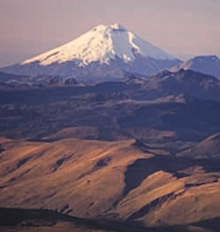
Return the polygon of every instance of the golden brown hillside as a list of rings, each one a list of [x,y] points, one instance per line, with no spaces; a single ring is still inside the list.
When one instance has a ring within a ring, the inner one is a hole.
[[[191,224],[220,217],[220,183],[219,164],[214,160],[196,159],[164,155],[154,155],[146,152],[141,145],[133,140],[127,140],[111,142],[106,142],[72,139],[67,139],[54,142],[37,142],[17,141],[1,138],[0,166],[0,207],[50,209],[67,214],[83,218],[97,218],[101,217],[107,219],[132,222],[137,221],[142,222],[146,226],[157,226]]]
[[[124,180],[124,174],[128,165],[140,158],[148,158],[152,155],[145,154],[133,146],[134,140],[119,142],[108,142],[86,141],[75,139],[68,139],[52,143],[14,142],[7,142],[2,145],[6,150],[1,153],[0,175],[1,177],[1,196],[0,202],[1,206],[14,207],[24,207],[56,209],[62,212],[68,212],[74,215],[82,216],[84,217],[101,215],[121,199],[125,185]]]

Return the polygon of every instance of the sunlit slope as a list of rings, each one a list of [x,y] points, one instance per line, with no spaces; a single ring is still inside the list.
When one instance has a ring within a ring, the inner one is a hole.
[[[151,156],[143,153],[132,145],[133,140],[118,142],[113,142],[83,141],[75,139],[68,139],[53,143],[36,143],[10,142],[5,144],[6,151],[1,154],[0,175],[1,175],[0,204],[1,206],[43,208],[57,209],[63,212],[69,211],[72,215],[84,216],[95,216],[100,215],[111,208],[122,196],[125,185],[124,180],[124,175],[127,165],[133,163],[136,159]]]
[[[0,206],[2,207],[42,208],[56,210],[74,216],[86,218],[96,218],[100,217],[113,220],[127,221],[131,222],[136,221],[142,222],[146,226],[157,226],[190,224],[220,217],[220,188],[219,175],[220,166],[218,160],[202,159],[194,159],[190,157],[180,157],[165,155],[157,155],[146,153],[141,145],[133,140],[128,140],[112,142],[106,142],[72,139],[68,139],[47,143],[18,141],[1,139],[0,168]]]

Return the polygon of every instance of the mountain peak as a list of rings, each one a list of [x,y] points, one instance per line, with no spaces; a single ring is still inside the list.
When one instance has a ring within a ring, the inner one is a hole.
[[[219,57],[216,55],[198,55],[200,56],[196,56],[193,58],[191,59],[208,59],[219,60]]]
[[[27,60],[22,63],[22,65],[27,64],[38,61],[42,66],[49,65],[55,63],[61,63],[74,60],[81,66],[89,65],[92,62],[98,62],[101,64],[109,64],[112,59],[120,58],[126,63],[134,61],[137,55],[140,55],[144,57],[150,57],[155,59],[166,60],[175,60],[175,58],[167,53],[151,44],[129,31],[124,27],[117,23],[112,25],[100,25],[87,32],[79,37],[64,45],[60,47],[54,49],[39,56]]]
[[[114,23],[116,24],[108,25],[101,24],[97,26],[92,29],[94,31],[101,31],[105,30],[106,32],[106,30],[117,31],[127,31],[127,29],[123,26],[118,23]]]
[[[19,64],[3,69],[6,72],[27,75],[59,75],[64,77],[70,75],[75,78],[86,79],[93,78],[114,77],[118,78],[123,77],[125,72],[129,72],[136,73],[147,76],[152,75],[164,69],[168,69],[175,65],[179,64],[179,60],[161,49],[144,40],[121,25],[117,23],[110,25],[98,25],[79,37],[61,46],[30,59],[26,60]]]
[[[112,30],[121,31],[127,31],[127,29],[123,26],[117,23],[116,24],[110,25],[110,27]]]

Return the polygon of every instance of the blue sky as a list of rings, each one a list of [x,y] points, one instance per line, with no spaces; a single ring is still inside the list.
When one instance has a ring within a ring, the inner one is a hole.
[[[216,54],[220,56],[220,0],[113,0],[109,1],[105,0],[0,0],[0,66],[3,66],[21,61],[55,47],[71,40],[90,29],[100,24],[110,24],[119,23],[126,27],[148,41],[158,46],[175,55],[187,56],[203,54]]]

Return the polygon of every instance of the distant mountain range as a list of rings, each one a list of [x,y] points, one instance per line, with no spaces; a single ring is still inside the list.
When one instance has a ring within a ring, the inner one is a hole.
[[[137,92],[134,93],[141,98],[148,99],[154,99],[166,96],[182,94],[202,99],[220,100],[220,81],[216,78],[212,76],[189,70],[180,69],[180,70],[176,72],[164,71],[148,78],[144,79],[130,79],[130,83],[134,83],[141,85],[141,89]]]
[[[220,125],[220,81],[214,77],[189,70],[181,70],[176,73],[165,71],[144,80],[133,76],[128,77],[119,82],[104,82],[93,85],[80,85],[74,82],[61,84],[55,81],[42,85],[18,85],[8,84],[0,85],[0,136],[5,136],[13,138],[38,138],[47,137],[66,128],[75,127],[88,127],[94,129],[77,129],[69,133],[73,136],[78,136],[85,131],[84,135],[87,138],[97,138],[100,140],[114,140],[122,138],[127,138],[150,139],[147,131],[152,130],[156,130],[173,131],[178,132],[178,138],[191,139],[198,139],[206,137],[219,131]],[[7,117],[10,115],[14,117]]]

